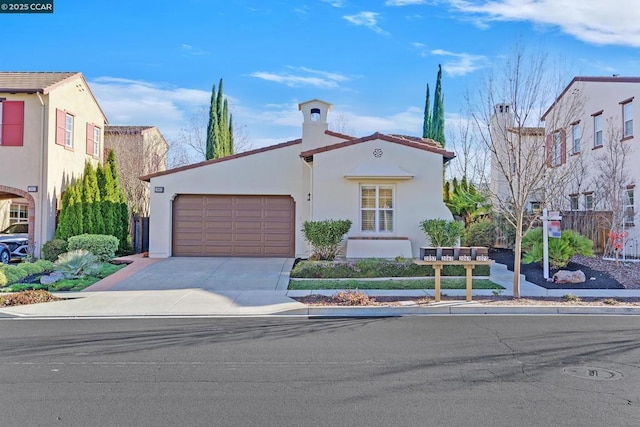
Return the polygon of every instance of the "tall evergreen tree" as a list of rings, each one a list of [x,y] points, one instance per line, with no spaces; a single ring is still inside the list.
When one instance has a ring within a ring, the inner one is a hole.
[[[434,101],[433,114],[431,122],[432,135],[431,138],[445,146],[444,123],[444,106],[441,81],[442,75],[442,68],[440,64],[437,76],[436,86],[434,94]]]
[[[96,171],[91,164],[92,163],[86,162],[83,178],[82,192],[83,212],[83,232],[91,234],[104,234],[105,228],[104,220],[102,215],[100,190],[99,189]]]
[[[426,91],[425,106],[424,110],[423,131],[423,138],[432,138],[432,125],[431,121],[430,100],[430,93],[429,84],[427,84]]]
[[[116,236],[116,221],[115,212],[114,181],[111,171],[111,165],[107,162],[103,168],[99,163],[96,172],[98,180],[98,185],[100,192],[101,199],[100,203],[102,216],[104,221],[104,234]]]
[[[223,96],[223,80],[220,79],[217,92],[213,84],[210,102],[209,119],[207,128],[206,153],[206,160],[228,156],[233,154],[233,137],[232,118],[229,113],[228,102]]]

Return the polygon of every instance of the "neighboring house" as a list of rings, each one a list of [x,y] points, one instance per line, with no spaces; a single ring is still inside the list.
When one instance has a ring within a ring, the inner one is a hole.
[[[29,240],[36,256],[40,254],[41,245],[53,238],[56,224],[56,214],[60,207],[61,195],[67,185],[82,175],[87,160],[96,165],[102,161],[104,128],[107,120],[82,74],[77,72],[0,72],[0,204],[4,201],[4,207],[0,206],[0,222],[5,224],[23,219],[29,223]]]
[[[151,208],[149,256],[156,258],[175,256],[209,256],[306,257],[310,255],[310,248],[301,231],[303,222],[308,220],[349,219],[352,225],[346,247],[346,256],[355,258],[374,257],[419,256],[419,248],[428,242],[419,224],[422,220],[434,218],[452,219],[452,215],[443,202],[442,193],[443,164],[454,157],[453,153],[445,150],[436,142],[426,139],[377,133],[361,138],[351,137],[328,130],[327,117],[331,105],[318,99],[299,104],[304,117],[301,139],[149,175],[143,178],[151,183]]]
[[[638,258],[640,254],[640,231],[636,225],[635,204],[636,184],[640,183],[640,150],[638,146],[638,121],[634,119],[634,104],[638,102],[636,95],[640,96],[640,77],[574,77],[544,116],[547,139],[546,145],[551,167],[573,167],[576,171],[572,184],[565,192],[564,210],[579,213],[589,211],[609,213],[608,227],[619,223],[628,235],[625,244],[625,253]],[[582,105],[578,115],[568,126],[557,128],[553,126],[550,117],[566,114],[566,106],[574,97],[580,97]]]
[[[140,176],[167,170],[167,160],[168,144],[158,129],[154,126],[106,126],[104,143],[105,149],[105,158],[110,150],[113,150],[116,156],[116,163],[119,182],[125,193],[129,207],[134,215],[145,217],[149,216],[149,183],[139,180]]]

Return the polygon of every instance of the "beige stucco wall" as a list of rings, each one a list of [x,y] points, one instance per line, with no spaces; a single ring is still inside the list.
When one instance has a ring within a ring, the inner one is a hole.
[[[579,193],[580,210],[584,209],[584,192],[597,191],[599,186],[596,178],[601,169],[600,163],[596,158],[604,154],[606,147],[593,149],[594,145],[594,123],[593,114],[602,111],[603,123],[603,144],[606,146],[611,138],[611,133],[617,134],[616,139],[622,138],[622,107],[621,102],[633,97],[633,137],[622,142],[627,145],[630,150],[626,161],[627,165],[626,169],[629,179],[628,184],[640,185],[640,170],[637,166],[640,161],[640,150],[637,145],[640,138],[640,121],[638,117],[640,96],[640,83],[624,82],[574,82],[565,92],[564,99],[580,93],[581,109],[578,116],[581,126],[581,150],[579,155],[571,155],[572,140],[571,135],[571,126],[566,126],[567,138],[567,164],[563,167],[569,167],[577,162],[582,162],[580,179],[575,181],[573,186],[566,189],[565,209],[570,209],[568,195],[574,193]],[[628,229],[628,237],[629,249],[636,250],[633,246],[640,243],[640,227],[636,226]],[[558,107],[550,110],[548,116],[561,115],[560,110],[563,106],[562,99],[557,103]],[[552,120],[547,120],[545,132],[549,133],[555,131]],[[635,192],[635,198],[640,197],[640,193],[637,186]],[[636,213],[636,225],[640,218]],[[594,202],[598,211],[598,200]],[[638,211],[637,201],[634,211]]]
[[[10,225],[9,218],[9,209],[11,202],[10,200],[0,200],[0,230],[4,230],[6,228]]]
[[[25,100],[24,123],[24,143],[22,147],[0,147],[0,168],[3,172],[0,178],[0,184],[26,191],[28,186],[38,186],[38,193],[31,193],[35,202],[35,253],[37,257],[42,245],[53,237],[55,230],[55,218],[58,201],[67,184],[82,174],[86,159],[96,164],[102,159],[86,155],[86,124],[91,123],[99,127],[103,131],[105,118],[87,88],[83,80],[78,77],[57,86],[49,94],[40,94],[44,107],[36,94],[0,94],[0,96],[9,100]],[[74,115],[74,146],[72,150],[55,144],[56,126],[56,108],[62,109]]]
[[[171,257],[172,201],[177,194],[194,194],[281,195],[291,195],[295,201],[296,227],[295,246],[297,252],[302,251],[306,253],[306,246],[298,225],[308,218],[310,204],[307,200],[308,185],[303,178],[303,174],[308,174],[307,167],[300,158],[300,143],[289,146],[198,167],[167,175],[152,178],[150,183],[151,193],[149,256],[153,258]],[[154,188],[159,186],[164,187],[164,193],[155,193]]]
[[[451,220],[452,216],[442,199],[442,174],[443,168],[441,155],[381,140],[373,140],[314,155],[313,188],[312,197],[313,220],[332,219],[348,219],[352,221],[352,226],[348,236],[353,237],[368,236],[361,232],[360,203],[360,184],[392,185],[394,189],[395,212],[393,237],[406,237],[410,239],[414,258],[419,256],[419,248],[427,243],[425,236],[419,225],[422,220],[440,218]],[[344,177],[361,164],[378,165],[381,170],[397,167],[415,176],[408,180],[374,178],[366,179],[348,179]],[[373,156],[374,149],[381,149],[384,154],[379,159]]]

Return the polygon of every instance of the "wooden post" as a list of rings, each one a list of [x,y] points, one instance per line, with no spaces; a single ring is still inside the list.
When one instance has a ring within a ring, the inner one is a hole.
[[[472,272],[474,268],[474,264],[464,264],[464,265],[466,272],[466,301],[472,301]]]
[[[435,275],[434,277],[435,281],[435,300],[436,302],[440,302],[441,298],[441,269],[443,268],[443,264],[441,264],[435,263],[437,264],[433,264],[433,267]]]

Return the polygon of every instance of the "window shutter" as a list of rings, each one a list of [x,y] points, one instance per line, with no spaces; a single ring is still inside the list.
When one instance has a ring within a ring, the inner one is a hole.
[[[93,155],[94,135],[94,125],[87,123],[86,128],[86,153],[89,155]]]
[[[24,124],[24,101],[4,101],[2,104],[2,116],[1,120],[2,126],[2,146],[23,146]]]
[[[566,162],[566,152],[567,154],[566,145],[566,132],[563,128],[561,131],[561,164],[565,164]]]
[[[55,144],[65,146],[66,124],[66,114],[63,110],[56,109],[56,135]]]
[[[545,162],[547,166],[548,167],[552,166],[552,135],[550,134],[546,136],[546,146],[545,148],[546,162]]]

